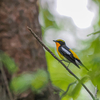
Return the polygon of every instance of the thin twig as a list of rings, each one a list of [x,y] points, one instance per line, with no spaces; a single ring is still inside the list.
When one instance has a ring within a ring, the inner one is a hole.
[[[92,35],[95,34],[93,35],[100,33],[100,30],[99,30],[97,31],[96,31],[87,35],[88,36]]]
[[[2,62],[0,62],[0,67],[4,81],[5,82],[6,88],[7,89],[10,100],[14,100],[11,92],[10,91],[8,84],[7,78],[3,68]]]
[[[61,95],[61,99],[64,95],[66,95],[71,85],[75,84],[76,82],[77,81],[74,82],[69,84],[67,90]]]
[[[51,55],[63,65],[67,71],[79,81],[86,90],[90,95],[91,96],[93,100],[95,100],[94,96],[93,95],[89,90],[81,81],[68,67],[66,67],[66,65],[62,62],[55,56],[51,50],[49,50],[49,48],[45,46],[45,45],[37,35],[33,32],[31,28],[27,26],[27,27],[31,33],[38,41]]]

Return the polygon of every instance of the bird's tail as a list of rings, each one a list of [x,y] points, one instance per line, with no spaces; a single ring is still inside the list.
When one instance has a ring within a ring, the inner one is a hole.
[[[88,71],[90,70],[82,64],[80,65],[82,66]]]
[[[84,67],[88,72],[89,70],[89,69],[83,65],[84,64],[80,61],[79,60],[80,65]]]
[[[80,69],[79,65],[78,65],[75,63],[76,66]]]

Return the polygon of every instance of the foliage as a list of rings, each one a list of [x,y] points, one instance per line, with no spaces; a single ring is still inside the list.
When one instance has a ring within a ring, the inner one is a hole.
[[[21,93],[29,89],[31,89],[33,91],[39,92],[38,91],[40,92],[47,84],[48,82],[48,76],[47,72],[46,72],[43,70],[38,70],[37,72],[33,73],[28,73],[22,74],[17,77],[14,77],[11,82],[10,86],[12,90],[16,93]]]
[[[41,69],[41,70],[36,71],[38,72],[34,72],[28,73],[29,72],[21,74],[15,77],[13,77],[10,83],[10,87],[13,92],[17,94],[18,94],[22,93],[27,90],[30,89],[33,91],[37,92],[41,92],[44,87],[46,87],[46,86],[48,82],[48,78],[49,80],[47,72]],[[0,62],[6,67],[10,74],[16,73],[18,70],[18,68],[14,61],[6,54],[4,52],[0,51]],[[1,65],[0,67],[2,67]]]
[[[3,53],[3,51],[0,51],[0,60],[8,70],[10,73],[15,73],[18,69],[17,65],[15,63],[7,54]]]
[[[84,64],[89,70],[89,72],[86,71],[84,67],[81,67],[81,69],[79,69],[72,64],[70,65],[69,69],[79,77],[84,84],[91,84],[91,88],[90,86],[89,89],[94,95],[95,91],[94,89],[96,85],[98,89],[97,96],[97,98],[100,98],[100,31],[97,31],[87,35],[92,37],[91,38],[91,39],[84,42],[82,40],[78,42],[82,43],[80,44],[82,45],[88,45],[88,48],[85,48],[76,53],[80,58]],[[47,51],[46,53],[46,57],[49,73],[50,71],[50,76],[53,84],[61,89],[63,92],[67,90],[67,86],[68,87],[70,83],[77,81],[77,80],[68,73],[59,62],[54,59]],[[82,84],[81,86],[80,83],[77,82],[77,83],[70,87],[70,88],[67,94],[61,99],[64,100],[84,100],[88,98],[90,98],[88,93],[84,93],[87,92],[82,88]],[[52,20],[57,18],[49,12],[48,8],[44,9],[45,8],[40,8],[40,12],[43,14],[41,15],[46,17],[42,17],[44,21],[44,24],[48,26],[41,26],[43,27],[41,28],[46,30],[42,30],[44,38],[45,36],[45,34],[44,34],[48,28],[53,27],[55,25],[56,27],[53,28],[61,30],[59,29],[62,27],[57,26],[57,25],[56,21],[54,20],[51,23],[51,19],[50,21],[49,18],[52,15]],[[51,47],[50,48],[56,55],[55,48]],[[57,36],[57,33],[53,34],[55,35],[56,34]],[[74,50],[77,51],[77,48]],[[61,91],[60,96],[62,93]],[[95,24],[94,28],[96,26]],[[68,64],[66,63],[65,63],[66,65]],[[47,13],[48,11],[48,15]],[[100,22],[100,19],[99,20]],[[100,25],[99,26],[100,28]]]

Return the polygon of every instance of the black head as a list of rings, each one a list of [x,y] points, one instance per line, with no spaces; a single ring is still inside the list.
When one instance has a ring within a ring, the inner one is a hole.
[[[60,39],[56,40],[52,40],[55,42],[60,44],[61,45],[65,45],[65,41],[64,41]]]

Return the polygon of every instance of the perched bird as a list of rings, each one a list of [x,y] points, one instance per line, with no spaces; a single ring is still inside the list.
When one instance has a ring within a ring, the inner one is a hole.
[[[57,40],[53,40],[56,44],[56,46],[57,52],[61,59],[62,57],[62,60],[68,62],[68,64],[69,62],[68,67],[70,63],[72,63],[78,67],[79,68],[80,68],[79,65],[82,66],[84,66],[86,69],[87,70],[89,71],[82,63],[79,58],[74,51],[73,51],[68,47],[67,46],[63,40],[59,39]]]

